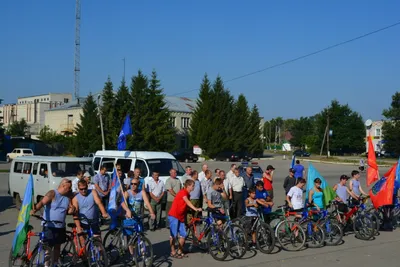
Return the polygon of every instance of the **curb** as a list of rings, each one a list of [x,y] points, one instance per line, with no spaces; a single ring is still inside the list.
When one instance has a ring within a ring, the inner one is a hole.
[[[327,164],[341,165],[345,165],[358,166],[358,164],[356,163],[340,162],[325,161],[321,160],[317,160],[303,159],[303,161],[308,162],[322,163]],[[381,164],[377,166],[380,167],[390,167],[393,165]]]

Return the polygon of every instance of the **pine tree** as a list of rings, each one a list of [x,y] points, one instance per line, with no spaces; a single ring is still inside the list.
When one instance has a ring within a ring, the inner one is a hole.
[[[386,152],[395,153],[396,155],[400,155],[400,92],[396,92],[392,97],[391,106],[383,111],[383,116],[389,120],[385,121],[382,128],[383,135],[386,142],[384,146]]]
[[[130,92],[132,100],[131,115],[131,121],[133,134],[131,138],[128,136],[128,148],[131,150],[147,150],[148,147],[144,139],[144,130],[147,124],[146,117],[147,110],[146,110],[149,97],[148,90],[148,78],[139,70],[137,75],[132,77],[132,80],[130,88]]]
[[[115,123],[117,124],[118,130],[118,134],[127,114],[130,114],[132,105],[132,98],[130,94],[129,90],[124,79],[123,79],[115,97],[115,108],[116,112]]]
[[[196,107],[192,115],[192,120],[190,124],[190,141],[191,145],[198,145],[202,148],[205,153],[208,153],[209,147],[209,141],[214,130],[212,124],[212,111],[211,113],[212,99],[211,84],[208,78],[207,74],[205,74],[200,87],[199,96],[196,102]]]
[[[251,154],[256,155],[260,155],[263,151],[262,131],[260,121],[261,123],[261,120],[258,109],[256,105],[254,105],[251,111],[249,118],[249,129],[251,129],[251,131],[247,138],[246,138],[248,142],[248,152]]]
[[[224,151],[229,149],[229,145],[231,144],[231,140],[227,139],[226,133],[227,131],[228,122],[232,113],[233,99],[228,90],[225,89],[223,82],[220,76],[217,77],[213,84],[211,107],[209,111],[212,116],[212,120],[209,121],[212,131],[211,138],[207,141],[211,144],[207,152],[209,156],[213,157],[220,152]]]
[[[116,146],[118,130],[119,125],[115,122],[116,112],[116,104],[112,81],[109,76],[105,84],[102,93],[102,100],[101,113],[103,121],[104,128],[105,142],[106,149],[116,149]]]
[[[97,150],[101,149],[102,142],[101,137],[101,132],[98,113],[97,105],[92,95],[89,94],[84,104],[83,109],[83,114],[80,115],[81,120],[80,124],[77,125],[76,130],[76,134],[75,153],[77,156],[81,156],[85,154],[96,152]]]
[[[147,91],[148,93],[148,101],[146,104],[146,110],[145,119],[146,123],[143,130],[144,140],[146,144],[148,150],[153,151],[171,151],[175,146],[175,129],[171,125],[170,121],[171,115],[165,103],[163,91],[160,87],[160,81],[158,80],[156,71],[153,71],[151,77],[149,87]]]
[[[247,101],[244,95],[240,94],[237,100],[234,105],[233,111],[233,115],[231,121],[232,125],[231,127],[231,131],[233,135],[233,140],[234,140],[232,149],[237,152],[246,152],[249,145],[247,139],[247,135],[249,131],[250,126],[249,125],[249,119],[250,113]]]

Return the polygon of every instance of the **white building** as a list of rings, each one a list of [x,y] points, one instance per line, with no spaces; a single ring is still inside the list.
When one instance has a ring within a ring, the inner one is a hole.
[[[19,97],[16,104],[5,104],[0,107],[0,111],[1,115],[0,122],[4,124],[5,127],[7,127],[14,122],[24,119],[27,123],[29,127],[28,131],[30,135],[35,135],[39,134],[40,129],[45,126],[45,111],[51,108],[63,105],[70,102],[72,98],[72,94],[50,93],[49,94],[32,96],[26,97]]]
[[[384,151],[383,148],[383,138],[382,131],[383,121],[374,121],[369,129],[366,130],[366,152],[368,152],[368,136],[370,135],[372,138],[375,151],[378,152]]]

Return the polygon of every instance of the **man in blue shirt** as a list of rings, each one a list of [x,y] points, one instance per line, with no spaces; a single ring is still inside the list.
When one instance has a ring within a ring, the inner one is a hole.
[[[256,200],[259,205],[263,206],[262,209],[263,213],[266,214],[271,212],[272,211],[272,207],[274,203],[272,202],[270,196],[269,198],[268,192],[264,189],[264,185],[262,181],[257,181],[256,186]]]
[[[296,180],[300,178],[304,178],[305,176],[305,169],[303,165],[301,165],[299,160],[296,160],[296,164],[293,168],[295,172],[294,176],[296,179]]]

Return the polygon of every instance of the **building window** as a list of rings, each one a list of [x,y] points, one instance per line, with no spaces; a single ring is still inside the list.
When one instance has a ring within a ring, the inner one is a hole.
[[[381,136],[381,130],[382,129],[379,128],[375,129],[375,136]]]
[[[188,147],[188,140],[186,136],[182,136],[180,142],[180,147],[184,149],[187,149]]]
[[[69,101],[69,99],[68,98],[64,98],[64,103],[68,103]]]
[[[189,122],[190,124],[189,118],[185,117],[182,117],[181,121],[181,125],[183,129],[185,129],[189,128]]]
[[[174,117],[170,117],[170,124],[172,127],[176,127],[175,120],[176,122],[176,118]]]

